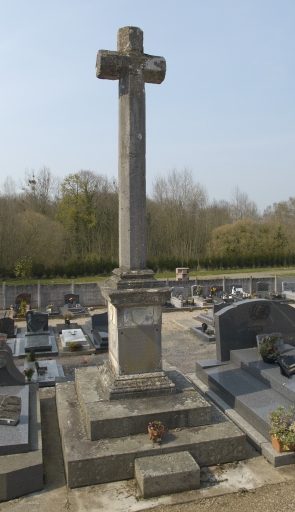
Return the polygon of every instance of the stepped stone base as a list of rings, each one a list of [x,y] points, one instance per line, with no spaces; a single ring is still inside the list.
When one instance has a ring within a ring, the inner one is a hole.
[[[34,384],[30,384],[29,405],[29,451],[26,453],[17,453],[0,456],[0,502],[14,499],[27,494],[39,491],[43,489],[43,469],[42,450],[41,427],[40,402],[39,397],[38,385]]]
[[[142,496],[144,498],[151,498],[157,496],[197,489],[200,487],[200,468],[188,451],[170,454],[158,455],[154,457],[145,457],[135,460],[135,477]]]
[[[244,459],[246,447],[245,434],[222,414],[214,408],[212,412],[212,424],[202,426],[172,430],[165,434],[161,445],[155,445],[150,441],[148,433],[144,433],[117,438],[110,438],[93,441],[89,440],[83,414],[75,388],[75,384],[69,383],[56,385],[56,395],[58,415],[62,441],[64,460],[68,486],[72,488],[134,478],[134,462],[136,458],[148,457],[156,455],[188,451],[200,466],[206,466]],[[122,416],[121,424],[124,433],[124,416]],[[108,407],[112,408],[115,402],[110,402]],[[175,417],[179,411],[175,408]],[[157,419],[161,419],[160,412]],[[130,403],[135,403],[133,398]],[[195,391],[196,399],[198,395]]]
[[[192,389],[169,396],[159,396],[142,399],[128,399],[112,401],[105,400],[97,383],[97,374],[101,368],[90,367],[76,370],[76,390],[85,421],[86,431],[90,440],[113,438],[142,433],[146,433],[148,422],[160,419],[164,425],[169,425],[169,429],[206,425],[211,423],[211,407],[208,402]],[[174,391],[175,386],[173,382]]]

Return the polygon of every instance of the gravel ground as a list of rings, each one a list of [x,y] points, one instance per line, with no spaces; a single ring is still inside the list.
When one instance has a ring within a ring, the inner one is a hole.
[[[41,400],[42,428],[44,467],[44,492],[22,498],[5,503],[0,503],[0,511],[11,511],[50,512],[54,506],[55,511],[67,510],[72,512],[104,510],[116,510],[108,505],[94,506],[88,497],[94,488],[84,488],[71,491],[66,489],[61,447],[56,413],[54,388],[44,388],[40,390]],[[172,500],[175,505],[159,505],[144,509],[159,512],[197,512],[202,511],[221,512],[230,510],[244,512],[251,510],[262,512],[289,512],[295,510],[295,465],[275,470],[280,477],[280,483],[273,485],[267,485],[250,491],[242,489],[238,492],[217,497],[199,498],[193,498],[191,502],[187,502],[187,497],[183,499],[184,503],[179,504],[182,495],[173,495]],[[192,312],[163,313],[162,348],[163,358],[168,365],[175,366],[183,373],[193,373],[195,369],[195,363],[197,359],[204,359],[215,358],[215,344],[204,343],[188,330],[180,326],[176,322],[186,319],[194,319],[197,315],[197,311]],[[88,356],[75,355],[58,357],[58,363],[62,364],[66,374],[72,374],[75,367],[85,365],[103,363],[107,358],[107,352]],[[50,319],[50,325],[55,325],[56,320]],[[120,487],[118,482],[118,499],[120,499]],[[79,319],[79,323],[83,324],[87,319]],[[131,490],[135,481],[130,481]],[[16,363],[21,365],[24,360],[20,360]]]

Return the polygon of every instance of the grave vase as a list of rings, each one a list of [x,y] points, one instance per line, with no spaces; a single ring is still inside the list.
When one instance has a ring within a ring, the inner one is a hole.
[[[272,358],[269,357],[265,355],[266,356],[262,356],[263,361],[268,364],[274,364],[276,363],[276,359]]]
[[[271,436],[272,445],[275,450],[280,453],[290,451],[295,451],[295,444],[291,445],[284,445],[283,443],[273,436]]]

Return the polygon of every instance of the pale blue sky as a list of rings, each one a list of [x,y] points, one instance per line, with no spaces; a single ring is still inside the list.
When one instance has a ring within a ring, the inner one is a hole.
[[[17,181],[24,175],[25,169],[37,171],[45,165],[62,178],[83,169],[117,176],[117,81],[98,80],[95,76],[95,62],[98,49],[116,50],[117,29],[128,25],[139,26],[144,32],[144,49],[146,53],[164,56],[167,62],[167,79],[160,85],[146,84],[147,110],[147,191],[151,191],[152,180],[158,174],[164,175],[170,168],[191,168],[196,180],[206,187],[210,199],[230,199],[232,189],[237,186],[261,207],[295,196],[295,105],[294,101],[295,87],[295,0],[50,0],[0,0],[0,94],[0,138],[1,144],[0,159],[1,183],[9,175]]]

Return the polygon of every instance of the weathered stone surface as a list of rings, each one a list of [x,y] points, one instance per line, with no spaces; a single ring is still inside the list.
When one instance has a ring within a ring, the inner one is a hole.
[[[135,478],[139,487],[142,498],[150,498],[162,495],[186,491],[200,488],[200,468],[188,451],[170,454],[156,455],[154,458],[146,457],[135,459]]]
[[[93,440],[105,438],[126,436],[146,432],[148,423],[154,420],[161,420],[163,424],[171,429],[206,425],[211,423],[211,406],[193,389],[183,391],[171,396],[163,396],[141,399],[123,399],[110,402],[104,398],[105,385],[101,388],[98,384],[98,378],[101,368],[91,368],[76,370],[75,377],[76,390],[84,415],[86,427],[89,438]],[[146,382],[143,387],[147,387]]]
[[[146,144],[145,123],[145,82],[160,84],[165,79],[166,65],[164,58],[143,54],[143,33],[138,27],[124,27],[118,31],[117,53],[103,50],[98,52],[96,67],[96,77],[104,79],[119,80],[119,260],[120,268],[133,269],[146,269],[146,194],[145,161]]]
[[[200,467],[239,460],[245,458],[246,437],[239,429],[222,414],[217,411],[212,415],[214,423],[210,425],[177,430],[165,433],[161,445],[154,446],[150,440],[148,433],[125,437],[92,441],[88,440],[82,412],[80,408],[74,384],[56,384],[56,396],[59,422],[62,439],[65,467],[68,487],[75,487],[128,479],[134,477],[134,459],[143,457],[176,452],[189,451]]]

